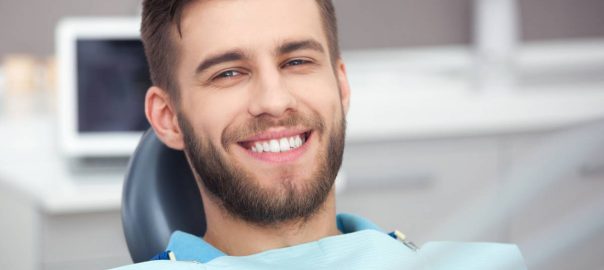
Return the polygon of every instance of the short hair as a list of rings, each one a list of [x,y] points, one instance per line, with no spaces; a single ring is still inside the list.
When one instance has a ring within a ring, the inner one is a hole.
[[[183,11],[187,5],[196,0],[144,0],[142,12],[141,33],[142,41],[144,45],[146,57],[148,62],[152,83],[168,92],[169,96],[172,101],[178,101],[180,97],[178,84],[175,80],[175,67],[178,63],[179,57],[179,53],[178,49],[175,45],[174,39],[181,36],[180,22]],[[315,0],[318,5],[321,16],[323,28],[327,37],[331,62],[335,66],[337,60],[340,56],[335,9],[331,0]]]

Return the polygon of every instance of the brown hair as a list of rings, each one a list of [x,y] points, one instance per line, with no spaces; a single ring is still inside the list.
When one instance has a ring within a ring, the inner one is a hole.
[[[142,41],[144,45],[146,57],[149,64],[151,79],[154,85],[161,87],[169,93],[173,101],[179,101],[179,92],[174,72],[179,58],[179,52],[173,41],[177,37],[181,36],[180,27],[181,16],[185,7],[195,0],[144,0],[143,5],[141,29]],[[332,64],[335,66],[336,61],[340,56],[335,11],[332,0],[315,0],[318,4],[321,15],[324,31],[326,32]]]

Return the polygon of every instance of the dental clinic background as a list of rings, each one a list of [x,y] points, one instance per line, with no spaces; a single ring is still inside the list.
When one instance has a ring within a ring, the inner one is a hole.
[[[341,44],[352,90],[344,162],[337,181],[337,211],[361,214],[389,231],[397,229],[419,246],[429,241],[482,241],[518,244],[530,270],[595,270],[604,268],[604,0],[335,0]],[[63,95],[74,96],[85,86],[76,83],[68,90],[59,78],[86,78],[98,94],[111,79],[95,72],[83,74],[84,60],[71,68],[59,65],[57,25],[72,18],[112,20],[136,18],[140,12],[139,0],[19,0],[0,0],[0,269],[105,269],[131,263],[120,220],[121,191],[128,158],[136,145],[113,140],[133,135],[140,136],[149,125],[134,113],[125,128],[105,117],[124,108],[143,108],[136,97],[116,98],[118,89],[137,88],[143,95],[149,80],[136,77],[128,87],[116,88],[108,95],[64,103]],[[87,126],[100,129],[101,148],[109,149],[119,144],[128,151],[86,151]],[[77,59],[108,59],[101,48],[76,53]],[[80,129],[71,134],[65,130],[75,118],[78,114]],[[144,74],[145,66],[133,64],[136,57],[132,56],[132,74]],[[125,51],[135,56],[136,43]]]

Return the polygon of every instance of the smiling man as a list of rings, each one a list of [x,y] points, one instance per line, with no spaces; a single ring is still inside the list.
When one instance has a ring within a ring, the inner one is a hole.
[[[262,251],[316,240],[339,233],[336,227],[333,183],[342,160],[344,137],[345,116],[348,106],[349,91],[344,66],[339,59],[335,37],[335,27],[328,17],[322,19],[322,14],[332,14],[334,8],[326,2],[292,0],[226,1],[146,1],[142,31],[154,81],[158,85],[148,90],[146,114],[159,138],[170,147],[184,150],[196,175],[204,202],[208,229],[203,239],[229,255],[248,255]],[[178,22],[162,25],[155,13],[169,7],[171,2]],[[169,44],[150,44],[161,41],[162,29],[171,40]]]
[[[148,90],[146,98],[146,115],[158,137],[169,147],[184,151],[194,174],[202,196],[208,229],[202,239],[179,231],[173,234],[165,254],[169,261],[154,261],[127,267],[127,269],[283,269],[398,269],[421,262],[416,248],[398,233],[386,234],[370,222],[354,215],[342,214],[336,216],[334,182],[342,161],[346,122],[350,93],[345,67],[339,52],[334,8],[330,0],[145,0],[143,8],[142,35],[154,85]],[[512,246],[509,252],[518,252]]]

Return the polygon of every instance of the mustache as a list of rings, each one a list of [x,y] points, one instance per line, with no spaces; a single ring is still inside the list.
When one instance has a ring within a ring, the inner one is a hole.
[[[299,113],[293,112],[287,114],[285,117],[278,119],[268,115],[261,115],[239,126],[233,128],[229,128],[223,131],[221,143],[225,149],[229,149],[226,147],[231,144],[246,140],[248,138],[262,132],[274,127],[289,127],[291,128],[302,127],[323,133],[325,129],[325,123],[318,113],[314,112],[306,115]]]

